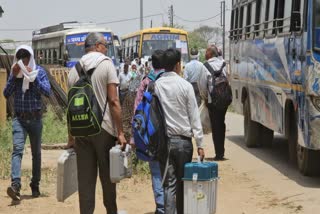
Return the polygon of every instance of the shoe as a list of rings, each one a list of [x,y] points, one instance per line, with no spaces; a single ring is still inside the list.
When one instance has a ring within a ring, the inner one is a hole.
[[[227,160],[222,156],[216,156],[212,159],[215,161],[220,161]]]
[[[38,185],[34,185],[31,183],[30,182],[30,186],[32,193],[32,197],[36,198],[40,196],[39,186]]]
[[[7,188],[7,194],[12,200],[16,201],[20,201],[20,186],[17,184],[12,184],[11,186]]]

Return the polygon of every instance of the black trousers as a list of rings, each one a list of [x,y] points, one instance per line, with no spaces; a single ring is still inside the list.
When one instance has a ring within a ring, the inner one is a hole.
[[[225,133],[226,129],[225,122],[225,117],[227,110],[228,109],[223,109],[223,110],[212,107],[209,103],[208,108],[209,114],[212,130],[212,138],[214,145],[216,156],[216,157],[221,158],[225,157],[224,156],[225,150],[224,146],[225,142]]]
[[[76,138],[75,150],[77,155],[78,184],[79,195],[80,214],[93,214],[95,206],[95,195],[97,176],[99,169],[99,175],[102,186],[103,194],[103,199],[104,205],[108,214],[117,214],[116,193],[116,184],[110,182],[110,174],[109,151],[115,144],[115,138],[109,134],[109,133],[102,129],[101,133],[95,136],[83,138]]]
[[[164,186],[164,200],[165,214],[183,214],[184,212],[183,210],[184,202],[183,198],[184,196],[183,192],[184,188],[182,179],[184,175],[184,167],[185,163],[188,163],[192,161],[193,147],[191,139],[174,139],[170,138],[169,141],[169,163],[165,179]],[[160,163],[160,169],[163,176],[166,165],[166,161],[162,160]]]

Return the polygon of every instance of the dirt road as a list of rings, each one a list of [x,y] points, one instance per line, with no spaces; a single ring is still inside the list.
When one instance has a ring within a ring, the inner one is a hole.
[[[288,163],[287,158],[288,157],[285,140],[279,136],[276,136],[272,148],[265,148],[249,149],[244,146],[243,139],[243,117],[239,115],[228,113],[227,120],[226,161],[219,162],[219,170],[220,177],[218,191],[218,207],[217,214],[309,214],[320,213],[320,178],[310,178],[300,175],[296,168]],[[37,199],[31,199],[28,185],[30,178],[28,177],[23,178],[22,202],[18,205],[12,205],[10,200],[6,195],[5,191],[10,180],[0,181],[0,213],[20,213],[39,213],[48,214],[68,212],[69,213],[79,213],[77,193],[62,203],[57,202],[55,198],[55,170],[50,168],[55,167],[55,162],[60,152],[49,152],[45,151],[43,155],[44,165],[50,169],[44,170],[42,182],[42,189],[43,196]],[[140,176],[122,182],[118,187],[118,204],[119,210],[126,210],[128,214],[152,214],[154,211],[154,205],[150,179],[144,176]],[[98,184],[96,208],[96,214],[105,213],[102,202],[100,183]],[[205,137],[206,147],[206,157],[214,157],[213,148],[210,135]],[[30,151],[25,158],[23,168],[30,168]]]

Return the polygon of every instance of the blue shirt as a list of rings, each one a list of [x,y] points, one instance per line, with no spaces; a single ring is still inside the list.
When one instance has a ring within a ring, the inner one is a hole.
[[[27,89],[25,93],[23,93],[22,88],[23,78],[17,78],[12,75],[12,72],[10,75],[3,93],[7,100],[10,96],[14,95],[14,110],[16,113],[37,111],[42,109],[42,104],[41,95],[50,96],[51,88],[46,72],[41,66],[37,66],[36,70],[39,70],[38,74],[34,82],[30,82],[28,91]]]
[[[203,72],[206,70],[203,64],[197,60],[191,60],[190,62],[185,65],[184,74],[184,79],[191,83],[197,82],[198,83],[200,76],[202,73]]]

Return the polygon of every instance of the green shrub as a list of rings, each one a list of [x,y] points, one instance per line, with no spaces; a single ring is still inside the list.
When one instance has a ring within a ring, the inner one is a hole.
[[[65,144],[67,143],[68,133],[67,129],[66,116],[65,118],[64,116],[62,120],[59,119],[51,108],[49,108],[47,112],[44,114],[43,121],[42,144],[56,144],[61,143]]]
[[[7,178],[10,173],[10,168],[12,148],[12,125],[11,121],[9,121],[4,125],[0,126],[0,178]]]

